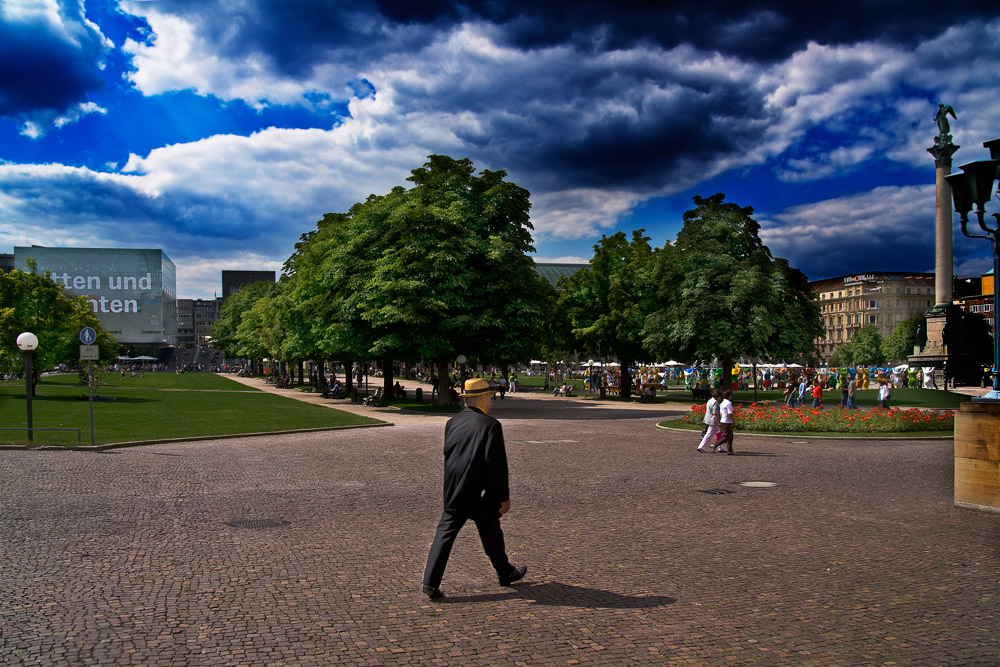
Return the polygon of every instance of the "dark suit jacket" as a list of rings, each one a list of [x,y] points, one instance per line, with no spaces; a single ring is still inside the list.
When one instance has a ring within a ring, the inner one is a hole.
[[[508,468],[502,427],[498,420],[472,408],[466,408],[446,423],[445,438],[444,509],[471,512],[485,505],[499,508],[500,504],[509,500]]]

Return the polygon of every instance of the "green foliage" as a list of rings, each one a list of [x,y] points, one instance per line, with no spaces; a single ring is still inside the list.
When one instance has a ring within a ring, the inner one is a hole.
[[[563,330],[568,326],[577,350],[599,357],[606,353],[612,353],[625,367],[638,360],[649,361],[650,354],[643,347],[643,329],[646,319],[653,310],[655,303],[652,281],[656,255],[642,229],[633,231],[631,240],[622,232],[603,237],[594,247],[595,254],[590,262],[590,269],[581,271],[559,282],[561,291],[556,309],[564,319]],[[622,394],[627,397],[631,392],[630,379],[627,373],[623,373]]]
[[[646,319],[645,345],[660,358],[674,357],[690,363],[705,362],[717,357],[725,368],[740,356],[750,358],[791,359],[812,353],[814,339],[822,333],[818,308],[803,272],[789,267],[787,260],[773,257],[759,237],[759,224],[751,217],[753,209],[725,202],[722,193],[706,198],[694,197],[696,208],[683,214],[684,225],[673,245],[668,244],[660,251],[653,280],[657,290],[658,308]]]
[[[9,273],[0,273],[0,373],[24,372],[23,354],[16,345],[17,336],[24,332],[34,333],[39,340],[38,348],[33,352],[32,361],[34,373],[33,384],[37,383],[38,376],[62,363],[75,365],[79,359],[79,331],[85,327],[92,327],[98,332],[95,344],[99,346],[101,358],[105,360],[117,358],[119,346],[112,336],[102,329],[99,320],[85,298],[68,295],[63,286],[51,281],[48,271],[43,275],[38,274],[33,260],[29,260],[29,272],[15,270]]]
[[[528,191],[504,180],[505,172],[484,170],[476,177],[470,160],[434,155],[408,179],[416,185],[409,190],[399,187],[382,196],[373,195],[344,214],[327,214],[309,234],[303,236],[287,266],[287,301],[278,305],[303,324],[299,330],[285,323],[284,335],[300,332],[303,350],[311,346],[325,357],[372,358],[405,361],[454,359],[459,353],[497,363],[526,359],[537,348],[538,334],[549,286],[532,268]]]
[[[255,306],[263,299],[273,297],[279,290],[277,284],[269,282],[257,282],[243,287],[227,299],[223,307],[219,318],[213,328],[214,346],[220,349],[226,357],[258,359],[268,356],[269,352],[262,338],[260,310],[254,311]]]
[[[904,362],[913,353],[914,347],[921,344],[920,338],[926,339],[926,317],[921,316],[899,321],[889,335],[882,340],[881,349],[887,363],[897,363]]]
[[[882,365],[887,361],[883,350],[884,342],[876,326],[870,324],[863,327],[854,334],[850,342],[840,345],[831,356],[830,365],[835,367],[864,365],[869,366]]]

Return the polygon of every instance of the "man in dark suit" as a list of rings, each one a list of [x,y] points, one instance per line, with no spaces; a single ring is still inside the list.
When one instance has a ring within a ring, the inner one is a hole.
[[[444,510],[428,558],[423,581],[423,593],[432,598],[444,597],[439,588],[454,541],[463,525],[471,518],[476,524],[484,550],[497,573],[500,584],[506,586],[524,577],[527,567],[514,567],[507,558],[500,517],[510,509],[507,461],[502,427],[499,422],[488,415],[494,390],[486,380],[479,378],[466,381],[463,396],[467,408],[447,422],[445,434]]]

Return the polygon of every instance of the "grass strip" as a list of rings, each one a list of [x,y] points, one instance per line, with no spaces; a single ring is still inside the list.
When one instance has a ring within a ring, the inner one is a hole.
[[[94,401],[95,444],[192,437],[217,436],[383,423],[378,420],[255,390],[220,376],[209,374],[183,374],[156,373],[135,379],[131,387],[109,382],[95,394],[113,401]],[[37,428],[73,428],[82,430],[82,444],[90,444],[89,410],[86,387],[76,384],[76,376],[49,376],[40,384],[33,400],[33,426]],[[27,414],[24,382],[1,382],[0,387],[0,426],[7,428],[27,428]],[[33,445],[76,446],[76,432],[35,432]],[[0,444],[28,444],[26,432],[0,431]]]

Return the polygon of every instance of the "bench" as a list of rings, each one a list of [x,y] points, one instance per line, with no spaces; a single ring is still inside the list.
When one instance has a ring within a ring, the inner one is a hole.
[[[375,407],[381,406],[383,397],[383,388],[378,388],[374,394],[369,395],[364,398],[363,403],[364,406]]]
[[[569,397],[573,396],[573,394],[575,387],[571,385],[565,389],[561,388],[556,388],[553,393],[554,396],[558,396],[561,395]]]

